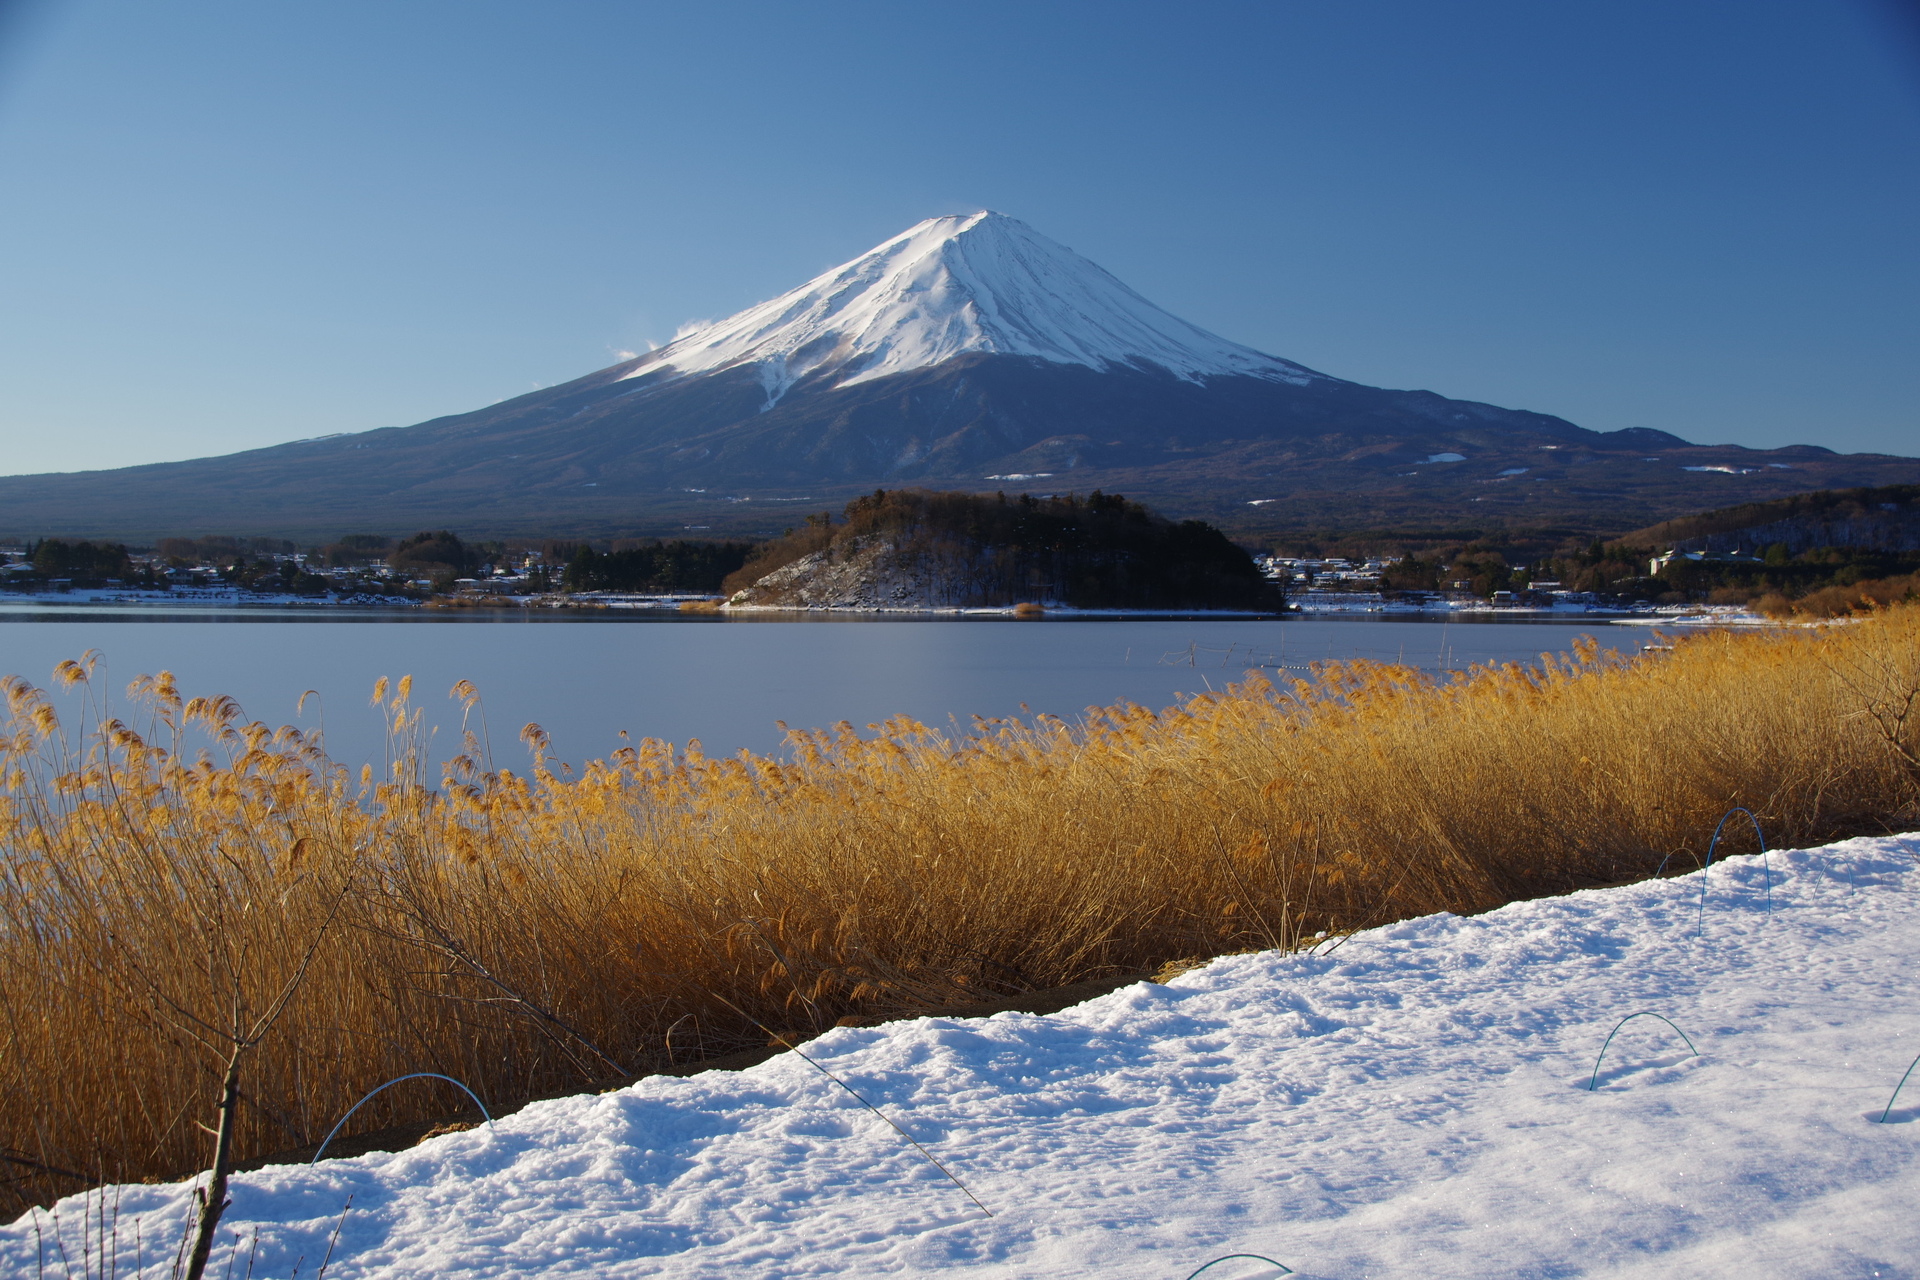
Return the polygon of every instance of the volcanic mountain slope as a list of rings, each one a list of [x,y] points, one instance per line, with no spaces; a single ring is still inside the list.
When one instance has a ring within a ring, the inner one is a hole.
[[[1595,433],[1548,415],[1348,382],[1219,338],[1162,310],[1089,261],[1007,216],[987,212],[931,219],[795,290],[616,366],[468,414],[213,458],[100,472],[0,478],[0,532],[149,534],[234,531],[321,535],[448,524],[473,533],[676,533],[689,526],[727,533],[792,522],[786,503],[828,506],[875,485],[1125,492],[1177,516],[1204,516],[1237,531],[1395,522],[1561,522],[1614,532],[1687,511],[1818,488],[1920,481],[1920,461],[1807,447],[1770,451],[1698,446],[1654,430]]]

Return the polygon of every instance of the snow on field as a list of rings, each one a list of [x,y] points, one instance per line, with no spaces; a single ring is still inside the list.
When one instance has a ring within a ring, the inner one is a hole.
[[[351,1194],[329,1276],[798,1276],[1183,1277],[1222,1253],[1264,1254],[1308,1277],[1914,1277],[1920,1271],[1920,1071],[1885,1124],[1875,1123],[1920,1043],[1914,965],[1920,942],[1920,836],[1860,840],[1714,865],[1699,935],[1700,875],[1514,905],[1473,919],[1439,915],[1362,933],[1328,954],[1232,956],[1162,986],[1139,984],[1054,1016],[922,1021],[829,1031],[805,1050],[920,1139],[993,1213],[991,1219],[872,1113],[793,1053],[743,1073],[649,1080],[619,1092],[534,1105],[488,1129],[441,1137],[409,1152],[261,1171],[238,1178],[222,1240],[260,1232],[254,1276],[312,1275]],[[119,1192],[120,1275],[129,1275],[136,1216],[151,1276],[157,1241],[170,1261],[187,1206],[185,1186],[133,1186]],[[0,1271],[36,1275],[36,1234],[25,1218],[0,1231]],[[1619,1019],[1645,1009],[1672,1019],[1699,1054],[1654,1017],[1634,1018],[1614,1038],[1591,1091],[1596,1054]],[[1279,1275],[1264,1264],[1240,1260],[1211,1268],[1207,1279]],[[81,1208],[77,1199],[59,1208],[77,1276]]]

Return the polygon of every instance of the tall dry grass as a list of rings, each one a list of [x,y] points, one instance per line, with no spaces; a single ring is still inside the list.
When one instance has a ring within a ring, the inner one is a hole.
[[[792,735],[790,758],[715,758],[647,740],[571,776],[552,767],[536,728],[528,770],[492,769],[474,737],[437,787],[421,777],[420,717],[405,682],[377,693],[393,747],[384,771],[350,775],[294,730],[247,723],[228,699],[184,701],[165,675],[134,683],[139,716],[114,717],[97,666],[70,662],[58,673],[91,707],[86,727],[63,726],[46,694],[16,679],[7,685],[0,878],[0,1138],[18,1203],[76,1189],[88,1177],[182,1176],[208,1160],[205,1122],[222,1077],[222,1027],[248,1024],[290,986],[295,996],[240,1072],[238,1157],[312,1144],[365,1089],[406,1071],[442,1071],[497,1102],[597,1086],[767,1039],[751,1022],[803,1035],[848,1015],[910,1010],[1150,968],[1169,959],[1272,946],[1433,910],[1478,911],[1517,898],[1646,875],[1669,853],[1684,868],[1729,805],[1753,808],[1778,844],[1908,825],[1920,796],[1920,608],[1817,631],[1703,636],[1637,661],[1581,652],[1441,683],[1402,667],[1339,663],[1280,687],[1261,679],[1158,713],[1127,705],[1090,711],[1084,724],[985,722],[957,741],[910,722]],[[370,1129],[455,1110],[454,1100],[418,1083],[386,1093],[355,1120]]]
[[[1849,584],[1818,588],[1791,600],[1777,593],[1762,594],[1753,604],[1758,612],[1773,618],[1827,619],[1869,613],[1895,605],[1911,603],[1920,598],[1920,574],[1909,574],[1883,579],[1868,579]],[[1727,603],[1740,603],[1753,593],[1739,593],[1743,599],[1723,601]]]

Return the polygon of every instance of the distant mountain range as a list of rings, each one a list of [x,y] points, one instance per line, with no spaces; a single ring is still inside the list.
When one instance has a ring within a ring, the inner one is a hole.
[[[227,532],[309,537],[447,526],[472,535],[769,533],[876,486],[1125,493],[1177,517],[1201,516],[1239,534],[1380,525],[1555,524],[1615,533],[1688,512],[1815,489],[1920,482],[1920,460],[1799,446],[1774,450],[1698,445],[1648,428],[1598,433],[1549,415],[1348,382],[1219,338],[1156,307],[1099,267],[1010,217],[986,212],[928,220],[795,290],[607,369],[486,408],[410,426],[307,440],[225,456],[104,471],[0,478],[0,533],[141,536]]]

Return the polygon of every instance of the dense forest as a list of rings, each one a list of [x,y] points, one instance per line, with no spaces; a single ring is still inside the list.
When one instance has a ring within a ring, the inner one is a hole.
[[[814,555],[823,563],[841,562],[884,546],[890,567],[921,573],[948,605],[994,606],[1028,602],[1054,602],[1080,608],[1182,609],[1187,608],[1279,609],[1279,590],[1263,578],[1250,554],[1203,521],[1172,522],[1118,495],[1035,497],[904,490],[879,490],[847,503],[841,521],[823,512],[778,540],[759,545],[724,585],[729,593],[749,589],[767,575]]]
[[[136,564],[125,545],[114,542],[50,538],[28,543],[21,558],[8,564],[8,571],[0,585],[12,590],[37,591],[51,586],[93,588],[110,585],[145,588],[165,585],[150,565]]]
[[[682,592],[718,592],[725,580],[744,565],[752,544],[741,542],[702,542],[675,540],[652,542],[602,553],[582,544],[567,562],[563,582],[566,591]]]
[[[1777,543],[1793,554],[1822,547],[1851,547],[1886,552],[1920,552],[1920,485],[1816,491],[1765,502],[1749,503],[1666,521],[1615,539],[1620,545],[1669,547],[1712,552],[1757,552]]]
[[[133,571],[127,548],[123,544],[85,541],[70,542],[59,539],[47,539],[29,548],[27,558],[35,575],[49,579],[65,579],[83,582],[126,579],[132,577]]]

